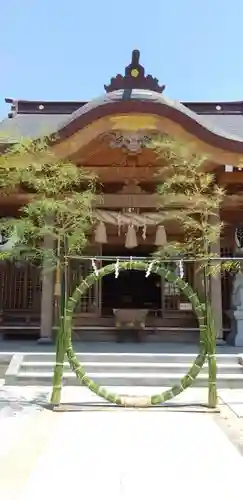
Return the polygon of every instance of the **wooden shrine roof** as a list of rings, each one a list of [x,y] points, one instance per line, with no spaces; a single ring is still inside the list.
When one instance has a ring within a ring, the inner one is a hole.
[[[124,108],[124,101],[122,101],[122,91],[115,91],[109,94],[109,100],[107,95],[89,103],[77,102],[54,102],[32,101],[14,101],[13,109],[8,117],[0,123],[0,134],[8,134],[13,140],[22,136],[27,137],[34,138],[58,132],[80,117],[85,116],[86,112],[108,104],[109,102],[117,102],[119,96]],[[207,130],[217,136],[238,142],[243,143],[243,102],[223,103],[182,103],[170,100],[160,94],[149,92],[149,96],[146,95],[147,91],[136,91],[135,89],[129,99],[134,98],[135,103],[140,97],[145,104],[147,97],[153,98],[153,105],[161,103],[169,109],[179,112],[184,117],[195,122],[200,128]],[[141,106],[141,111],[145,108]],[[216,108],[220,106],[220,110]]]
[[[106,93],[99,98],[88,102],[33,101],[5,99],[12,106],[8,117],[0,123],[0,135],[9,137],[8,143],[22,136],[33,138],[58,133],[58,140],[68,137],[90,123],[106,115],[135,112],[136,113],[148,113],[169,118],[200,139],[214,146],[237,153],[243,154],[243,101],[235,102],[181,102],[170,99],[164,95],[165,86],[159,84],[158,80],[151,75],[146,75],[143,66],[139,63],[140,52],[136,50],[132,53],[131,63],[126,67],[124,76],[119,74],[112,78],[109,85],[104,85]]]

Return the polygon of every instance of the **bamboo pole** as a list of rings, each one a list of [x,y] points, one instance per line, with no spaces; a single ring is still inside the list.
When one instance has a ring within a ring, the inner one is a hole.
[[[217,388],[216,383],[217,373],[216,350],[216,339],[215,322],[213,317],[211,308],[209,302],[209,295],[210,291],[209,282],[208,263],[204,269],[204,283],[205,305],[205,316],[207,331],[206,336],[206,343],[208,367],[208,404],[209,408],[216,408],[217,404]]]
[[[62,383],[64,367],[64,362],[67,345],[66,319],[67,293],[67,284],[68,286],[67,274],[68,268],[67,270],[68,263],[66,257],[66,243],[65,241],[58,245],[59,261],[57,271],[57,275],[59,280],[56,284],[57,290],[60,294],[59,309],[59,327],[57,332],[56,341],[56,358],[53,376],[53,382],[51,399],[51,403],[53,406],[57,406],[61,403]]]
[[[107,275],[115,272],[116,264],[111,264],[99,269],[98,275],[95,273],[91,274],[77,286],[67,305],[66,316],[67,354],[70,366],[82,384],[90,389],[94,393],[112,403],[123,406],[130,407],[146,407],[149,405],[156,405],[169,400],[178,395],[192,384],[196,378],[205,362],[207,353],[206,348],[207,343],[205,339],[208,330],[205,321],[205,307],[201,304],[197,295],[186,282],[171,271],[167,266],[156,264],[154,272],[164,279],[177,285],[190,301],[197,316],[199,322],[200,334],[200,345],[199,352],[188,372],[180,381],[171,388],[162,393],[152,395],[149,399],[144,397],[123,397],[118,394],[111,393],[89,378],[83,367],[79,362],[72,346],[71,333],[72,316],[74,308],[84,293],[86,293],[88,288]],[[144,262],[131,261],[120,263],[120,270],[134,269],[144,271],[148,271],[148,263]]]

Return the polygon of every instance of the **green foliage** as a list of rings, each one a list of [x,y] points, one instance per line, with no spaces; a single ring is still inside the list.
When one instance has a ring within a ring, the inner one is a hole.
[[[210,300],[209,275],[217,273],[222,269],[221,262],[217,259],[221,255],[214,254],[212,250],[214,243],[218,242],[223,225],[219,218],[219,211],[225,194],[223,189],[216,184],[214,173],[207,172],[208,158],[198,153],[193,145],[188,146],[169,138],[165,138],[157,141],[152,145],[159,156],[163,166],[159,173],[160,181],[158,188],[158,192],[160,196],[160,212],[164,221],[176,221],[183,230],[183,240],[169,243],[157,253],[161,256],[172,255],[171,249],[182,257],[196,261],[198,270],[203,270],[203,316],[205,321],[204,336],[204,341],[208,359],[208,403],[211,408],[216,407],[217,400],[216,377],[216,361],[215,357],[216,345],[216,330],[209,301]]]
[[[215,260],[213,265],[208,266],[209,259],[217,259],[218,255],[211,251],[213,244],[217,242],[223,227],[223,223],[219,221],[218,214],[225,195],[224,189],[216,184],[214,174],[205,170],[208,160],[207,156],[198,153],[194,145],[186,145],[167,137],[155,141],[150,145],[156,152],[163,166],[158,173],[159,182],[158,191],[160,202],[159,210],[164,222],[177,221],[178,225],[183,229],[184,237],[183,241],[176,241],[170,242],[158,252],[160,256],[171,256],[179,255],[185,258],[201,261],[202,265],[207,264],[207,273],[216,273],[222,265]],[[224,267],[228,268],[233,264],[224,262]]]
[[[0,158],[0,192],[3,197],[18,191],[24,196],[28,197],[27,202],[18,210],[18,217],[1,220],[1,228],[11,233],[14,228],[21,242],[11,252],[11,258],[30,259],[41,260],[44,256],[56,262],[58,249],[64,240],[66,256],[81,252],[86,245],[88,232],[93,223],[93,216],[92,207],[95,197],[96,180],[93,174],[83,168],[78,167],[69,161],[58,159],[53,152],[47,139],[37,141],[23,140],[7,149]],[[43,248],[44,237],[49,237],[54,240],[53,250]]]

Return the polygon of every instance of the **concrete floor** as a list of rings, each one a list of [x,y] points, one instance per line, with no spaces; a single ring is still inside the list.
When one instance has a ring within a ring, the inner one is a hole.
[[[97,411],[70,413],[54,413],[47,411],[13,419],[3,419],[0,426],[1,451],[0,456],[0,496],[6,500],[43,500],[43,497],[63,500],[69,498],[78,498],[108,500],[160,499],[164,497],[170,499],[185,498],[189,500],[193,499],[218,498],[222,500],[234,500],[240,496],[241,487],[238,480],[242,475],[243,458],[215,422],[213,415],[187,412],[152,411],[104,410]]]
[[[217,415],[193,410],[193,406],[207,401],[207,389],[190,388],[172,402],[172,408],[148,410],[96,409],[82,408],[79,412],[55,413],[43,409],[42,403],[49,399],[50,387],[2,387],[0,389],[0,498],[7,500],[41,500],[45,497],[62,499],[75,498],[114,500],[159,499],[163,498],[195,500],[217,498],[228,500],[237,498],[242,494],[239,479],[242,473],[243,457],[217,422]],[[243,390],[220,391],[220,397],[235,413],[235,421],[242,423],[243,411]],[[83,387],[64,387],[62,402],[97,403],[97,398]],[[146,352],[170,352],[170,346],[161,344],[157,347],[146,345]],[[150,392],[151,388],[136,388],[136,394]],[[231,348],[219,347],[218,352],[238,352]],[[184,346],[184,352],[196,352],[195,346]],[[12,349],[6,346],[0,350],[7,352],[18,351],[16,346]],[[24,352],[33,351],[33,342],[24,347]],[[82,350],[90,351],[90,345],[82,346]],[[124,388],[119,387],[116,392],[124,393]],[[104,351],[109,351],[109,345],[105,344]],[[53,346],[46,346],[46,350],[53,350]],[[43,345],[36,348],[43,352]],[[129,344],[129,352],[134,348]],[[229,427],[235,425],[230,420]],[[139,351],[136,344],[134,350]]]

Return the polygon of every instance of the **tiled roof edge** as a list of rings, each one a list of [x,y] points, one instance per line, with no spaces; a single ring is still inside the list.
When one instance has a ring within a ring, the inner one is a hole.
[[[11,117],[17,114],[65,114],[69,115],[76,111],[87,103],[87,101],[44,101],[18,100],[7,98],[6,97],[5,102],[11,104],[10,117]],[[188,102],[181,102],[181,104],[198,114],[213,114],[217,115],[220,114],[243,114],[243,101],[207,102]]]

